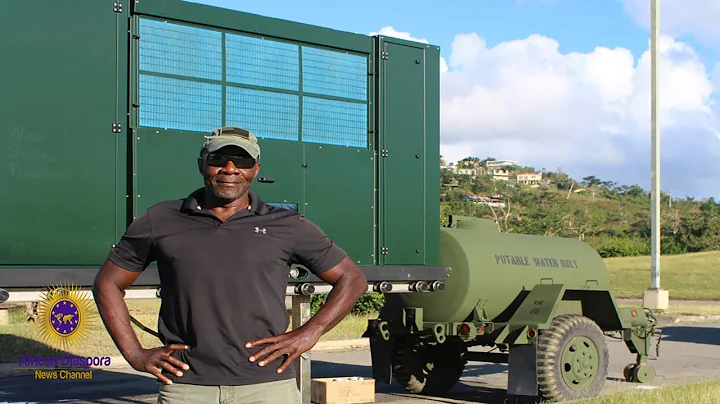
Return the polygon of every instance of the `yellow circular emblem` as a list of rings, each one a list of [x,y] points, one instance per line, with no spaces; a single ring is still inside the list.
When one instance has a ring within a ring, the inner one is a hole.
[[[94,304],[88,293],[71,284],[50,287],[38,303],[38,319],[37,323],[40,327],[40,337],[50,348],[67,350],[71,346],[81,343],[89,336],[89,331],[94,324],[94,315],[92,311]]]

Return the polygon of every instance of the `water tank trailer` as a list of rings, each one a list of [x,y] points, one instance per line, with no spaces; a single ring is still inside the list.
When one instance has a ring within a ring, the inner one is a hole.
[[[443,290],[431,293],[389,294],[378,318],[370,320],[365,334],[370,340],[374,376],[378,382],[389,383],[394,379],[410,392],[431,395],[444,393],[456,384],[468,362],[508,363],[508,396],[531,396],[553,402],[594,397],[602,390],[608,373],[609,353],[604,334],[618,332],[632,354],[637,354],[636,361],[624,367],[624,378],[630,382],[650,382],[656,374],[648,362],[657,321],[649,309],[618,307],[611,293],[607,269],[599,254],[585,243],[572,239],[499,232],[495,223],[486,219],[453,216],[441,227],[440,248],[441,265],[450,268]],[[474,346],[491,347],[493,352],[470,350]]]

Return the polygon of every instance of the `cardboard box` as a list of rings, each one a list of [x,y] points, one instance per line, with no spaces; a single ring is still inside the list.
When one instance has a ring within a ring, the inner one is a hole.
[[[311,386],[311,398],[313,403],[322,404],[348,404],[371,403],[375,402],[375,380],[356,377],[341,377],[339,378],[322,378],[312,379]]]

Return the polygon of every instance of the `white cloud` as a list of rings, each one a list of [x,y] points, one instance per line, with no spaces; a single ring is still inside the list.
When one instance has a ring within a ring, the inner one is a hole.
[[[368,35],[374,36],[375,35],[381,35],[394,37],[402,39],[408,40],[425,43],[429,43],[427,39],[422,39],[413,37],[409,32],[403,32],[395,30],[393,26],[386,26],[381,28],[379,32],[372,32]]]
[[[678,37],[684,35],[690,35],[696,38],[705,45],[710,46],[720,47],[720,9],[720,1],[714,0],[661,0],[660,5],[660,33]],[[649,29],[650,25],[650,0],[622,0],[626,10],[632,15],[639,24]]]
[[[553,170],[559,167],[576,178],[592,175],[626,184],[636,183],[649,188],[650,168],[650,55],[646,51],[635,65],[631,51],[621,48],[596,48],[593,52],[560,54],[556,40],[538,35],[489,47],[483,38],[474,33],[457,35],[452,44],[448,64],[449,70],[442,77],[441,129],[441,152],[447,160],[452,161],[471,155],[483,158],[487,156],[517,160],[522,164]],[[714,86],[709,73],[692,48],[669,37],[661,37],[661,57],[661,112],[662,188],[673,190],[674,195],[720,196],[717,186],[713,182],[720,178],[720,124],[712,103]]]

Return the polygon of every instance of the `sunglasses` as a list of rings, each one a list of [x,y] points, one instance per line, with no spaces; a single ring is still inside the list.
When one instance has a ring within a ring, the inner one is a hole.
[[[238,168],[242,169],[246,169],[254,167],[257,161],[253,158],[248,156],[235,156],[216,153],[209,153],[206,159],[207,163],[211,166],[222,167],[226,166],[227,162],[232,161],[234,165]]]

